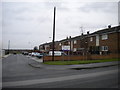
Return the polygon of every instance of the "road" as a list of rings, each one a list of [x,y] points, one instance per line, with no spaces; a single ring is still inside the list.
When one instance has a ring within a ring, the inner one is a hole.
[[[63,70],[57,69],[57,67],[53,70],[54,69],[44,68],[35,68],[28,65],[29,61],[33,59],[27,57],[23,55],[18,54],[16,55],[11,55],[8,57],[3,59],[2,62],[2,67],[3,77],[2,75],[3,83],[3,88],[40,88],[118,88],[118,66],[105,67],[103,68],[87,69],[76,70],[70,69],[61,69]],[[46,65],[46,67],[49,67],[49,65]],[[52,67],[51,65],[50,67]]]

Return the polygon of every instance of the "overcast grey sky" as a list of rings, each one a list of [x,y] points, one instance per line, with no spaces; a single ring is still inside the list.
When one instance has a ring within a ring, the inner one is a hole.
[[[110,25],[114,26],[118,25],[118,3],[116,2],[86,2],[74,1],[76,2],[70,1],[62,0],[58,2],[57,0],[51,1],[50,0],[44,1],[44,0],[41,2],[2,2],[2,40],[3,48],[8,48],[8,42],[10,39],[10,48],[18,49],[23,49],[27,48],[27,49],[35,47],[33,46],[38,46],[43,43],[52,41],[52,37],[53,23],[53,7],[56,6],[56,36],[55,40],[60,40],[65,38],[68,36],[73,36],[71,37],[77,36],[81,34],[80,29],[81,25],[83,28],[85,34],[88,30],[91,33],[97,30],[104,29],[102,28],[107,28],[107,25],[112,24]]]

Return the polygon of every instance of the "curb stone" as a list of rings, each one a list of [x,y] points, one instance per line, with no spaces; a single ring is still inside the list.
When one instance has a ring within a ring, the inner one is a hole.
[[[66,67],[60,68],[58,69],[63,69],[61,70],[66,69],[74,69],[78,70],[83,69],[92,69],[97,68],[108,67],[113,66],[120,65],[120,64],[115,64],[117,63],[108,65],[96,66],[89,66],[85,67],[87,66],[83,67],[85,66],[81,67],[77,66],[78,67],[74,67],[70,66],[72,67]],[[33,64],[32,62],[31,64],[29,63],[30,66],[37,68],[43,68],[42,64],[41,66],[40,63],[34,64],[36,63]],[[49,69],[56,69],[54,68],[46,68]]]
[[[6,58],[12,54],[7,54],[9,55],[5,55],[1,57],[1,59]]]
[[[71,68],[69,69],[74,69],[78,70],[83,69],[92,69],[97,68],[108,67],[113,66],[120,65],[120,64],[116,64],[112,65],[109,65],[101,66],[89,67],[79,67]]]
[[[28,65],[29,65],[36,68],[40,68],[42,67],[38,66],[28,63]]]

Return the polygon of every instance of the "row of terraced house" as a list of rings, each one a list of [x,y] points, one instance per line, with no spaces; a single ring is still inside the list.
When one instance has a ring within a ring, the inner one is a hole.
[[[57,51],[61,51],[65,52],[68,56],[65,56],[64,57],[65,60],[68,60],[68,57],[69,55],[69,60],[82,60],[86,58],[87,59],[97,59],[114,58],[119,58],[120,54],[120,26],[116,26],[114,27],[108,26],[110,27],[91,33],[87,32],[87,34],[83,34],[79,36],[73,37],[68,37],[65,39],[58,41],[55,42],[55,47],[53,48]],[[39,50],[47,53],[52,50],[53,46],[51,41],[50,43],[46,43],[42,44],[39,46]],[[47,62],[47,60],[51,60],[51,56],[47,56],[44,58]],[[61,60],[62,56],[55,56],[56,59],[54,60]]]

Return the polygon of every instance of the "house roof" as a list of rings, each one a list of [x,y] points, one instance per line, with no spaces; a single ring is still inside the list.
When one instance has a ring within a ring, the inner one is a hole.
[[[110,27],[105,29],[99,30],[93,33],[89,34],[89,35],[89,36],[93,36],[97,34],[101,35],[102,34],[112,33],[116,32],[120,32],[120,26],[116,26],[114,27]],[[59,41],[55,41],[55,43],[60,42],[64,42],[72,40],[79,40],[83,38],[83,37],[87,37],[88,35],[88,34],[83,34],[85,35],[81,35],[69,38],[63,39]],[[48,45],[52,43],[53,42],[48,42],[50,43],[45,43],[40,45],[40,46],[43,45]]]
[[[118,32],[120,30],[120,26],[115,26],[117,27],[113,27],[100,30],[90,34],[90,35],[101,34],[111,33]]]

